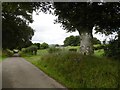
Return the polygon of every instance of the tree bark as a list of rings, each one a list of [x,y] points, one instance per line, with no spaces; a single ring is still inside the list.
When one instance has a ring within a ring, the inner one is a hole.
[[[93,40],[92,31],[93,30],[89,31],[87,30],[83,32],[78,33],[80,34],[80,53],[84,55],[90,55],[94,53],[93,49],[92,38]]]

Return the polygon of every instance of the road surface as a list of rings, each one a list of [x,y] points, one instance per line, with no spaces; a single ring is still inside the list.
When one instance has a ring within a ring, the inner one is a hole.
[[[30,63],[28,62],[24,59],[20,57],[10,57],[12,58],[8,58],[2,62],[2,88],[64,88],[64,90],[66,90],[65,87],[60,84],[53,79],[48,76],[36,67]]]

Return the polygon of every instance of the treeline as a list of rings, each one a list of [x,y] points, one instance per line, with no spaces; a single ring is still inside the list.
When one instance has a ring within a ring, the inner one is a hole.
[[[45,49],[49,48],[49,45],[48,44],[44,42],[45,43],[39,44],[41,43],[34,43],[33,45],[37,46],[39,50],[40,49]]]
[[[19,53],[21,57],[22,56],[27,54],[30,55],[36,55],[37,54],[37,50],[41,49],[45,49],[49,48],[49,45],[48,44],[44,42],[45,43],[39,44],[41,43],[31,43],[26,46],[22,47],[24,48],[19,48],[9,49],[11,48],[3,49],[2,52],[2,56],[5,57],[10,57],[14,55],[14,50],[15,50],[19,51],[16,53]]]
[[[35,55],[37,54],[37,50],[41,49],[45,49],[49,48],[49,45],[48,44],[44,42],[45,43],[39,44],[41,43],[35,43],[29,46],[30,47],[22,48],[21,51],[22,53],[20,54],[26,54],[26,53],[30,54]]]
[[[75,36],[71,35],[71,36],[65,38],[64,42],[64,46],[80,46],[80,40],[81,42],[80,37],[81,36]],[[98,40],[98,39],[94,37],[92,40],[93,45],[100,44],[101,44],[100,40]]]

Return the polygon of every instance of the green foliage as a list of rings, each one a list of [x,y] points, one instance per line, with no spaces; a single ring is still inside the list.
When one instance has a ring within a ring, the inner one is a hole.
[[[110,41],[108,45],[107,44],[104,50],[105,52],[105,56],[113,58],[118,59],[120,60],[120,56],[119,58],[120,54],[120,41],[118,40],[112,40],[114,41]]]
[[[12,57],[14,53],[12,53],[14,52],[9,49],[7,49],[2,51],[2,56],[5,57]]]
[[[59,44],[55,44],[55,47],[59,47],[60,45]]]
[[[67,37],[64,41],[64,46],[76,46],[80,45],[80,37],[78,36],[71,36]]]
[[[95,26],[96,26],[95,29],[96,31],[101,32],[106,34],[110,34],[111,33],[119,30],[120,24],[119,26],[120,20],[120,8],[119,10],[120,6],[120,2],[110,3],[112,2],[100,2],[102,3],[98,2],[62,2],[60,3],[56,2],[54,3],[55,11],[55,15],[59,17],[57,18],[56,22],[61,23],[62,23],[63,28],[67,30],[68,32],[73,31],[74,31],[78,30],[79,32],[80,33],[85,31],[92,32],[92,28]]]
[[[116,35],[116,39],[114,40],[109,41],[109,44],[105,46],[107,47],[104,48],[105,54],[105,56],[115,58],[113,59],[117,59],[120,60],[119,56],[120,54],[120,32],[119,30],[117,37]]]
[[[74,36],[72,35],[70,36],[66,38],[65,38],[64,42],[64,46],[79,46],[80,44],[80,37],[78,36]]]
[[[61,49],[59,48],[53,47],[49,47],[48,52],[51,53],[56,53],[61,51]]]
[[[65,46],[67,47],[63,47],[68,51],[70,50],[68,49],[77,49],[77,51],[80,51],[80,47],[78,46]]]
[[[94,45],[93,48],[95,50],[97,50],[104,49],[105,45],[97,44],[98,45]]]
[[[105,53],[104,54],[104,49],[97,49],[99,50],[94,50],[94,55],[98,57],[103,57]]]
[[[80,44],[80,37],[78,36],[74,36],[72,35],[70,36],[66,38],[65,38],[64,42],[64,46],[79,46]],[[93,45],[100,44],[101,44],[100,40],[96,39],[98,38],[93,37],[92,41]]]
[[[30,57],[26,57],[26,59],[32,63],[52,77],[64,85],[68,88],[116,88],[118,84],[118,82],[117,82],[119,77],[118,74],[118,67],[119,63],[117,61],[113,61],[108,59],[95,57],[96,56],[85,56],[75,52],[62,52],[58,54],[57,53],[47,54],[42,54],[44,55],[39,54],[39,56],[35,57],[37,56]],[[41,50],[40,52],[42,53]]]
[[[45,49],[49,48],[49,45],[48,44],[44,42],[44,44],[43,42],[40,46],[41,49]]]
[[[32,44],[35,45],[39,48],[37,49],[40,49],[40,43],[36,43]]]
[[[28,47],[29,51],[37,51],[38,47],[34,45],[30,45],[32,46]]]
[[[68,50],[71,51],[77,52],[77,50],[78,49],[72,48]]]
[[[100,44],[101,44],[100,40],[99,40],[95,37],[93,37],[93,41],[92,39],[93,45]]]
[[[47,2],[46,3],[44,2],[3,2],[2,5],[2,33],[3,43],[2,41],[3,47],[1,47],[5,49],[7,48],[12,49],[17,48],[21,49],[21,48],[30,46],[31,45],[31,41],[30,41],[33,35],[34,35],[34,30],[29,26],[30,25],[28,24],[33,22],[32,15],[33,11],[36,11],[36,13],[41,11],[46,12],[46,10],[52,6]]]
[[[21,53],[19,54],[22,56],[24,56],[24,54],[36,55],[37,53],[37,51],[38,47],[36,45],[32,45],[26,48],[23,48]]]
[[[96,33],[99,32],[103,33],[107,35],[112,34],[114,32],[118,32],[120,29],[120,11],[120,2],[113,2],[115,3],[107,2],[94,2],[90,1],[92,2],[59,2],[61,3],[55,2],[54,4],[55,10],[55,14],[58,18],[56,19],[56,23],[61,23],[63,27],[63,29],[68,30],[66,31],[71,32],[78,31],[81,37],[84,32],[89,34],[91,36],[87,38],[93,37],[92,36],[92,30],[94,26]],[[85,49],[84,48],[82,52],[82,48],[79,49],[81,49],[81,53],[84,52],[89,54],[93,53],[92,47],[93,46],[89,44]],[[81,38],[80,42],[90,42],[86,39],[83,39]],[[87,47],[91,47],[88,49],[87,51]]]

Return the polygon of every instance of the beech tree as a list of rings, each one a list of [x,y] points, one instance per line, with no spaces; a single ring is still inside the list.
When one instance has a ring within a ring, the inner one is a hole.
[[[73,32],[77,30],[79,32],[80,38],[80,51],[81,53],[86,55],[93,54],[93,50],[92,37],[93,39],[92,30],[94,26],[97,33],[98,32],[105,33],[107,35],[112,34],[114,32],[118,32],[120,29],[120,2],[92,2],[94,3],[90,2],[55,2],[54,5],[55,12],[53,13],[58,17],[56,21],[57,23],[61,23],[64,29],[68,31],[69,32]]]

